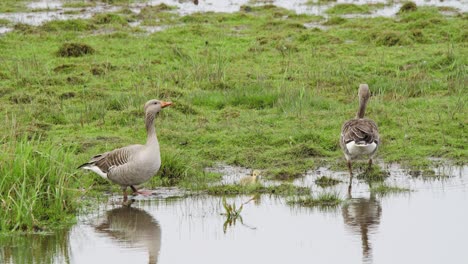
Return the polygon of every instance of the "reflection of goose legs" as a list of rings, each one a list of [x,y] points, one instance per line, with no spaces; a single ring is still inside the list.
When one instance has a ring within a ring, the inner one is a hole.
[[[352,183],[353,175],[352,171],[352,167],[351,160],[349,160],[348,159],[347,164],[349,171],[350,177],[348,189],[348,195],[351,195]]]
[[[368,199],[364,198],[353,198],[349,192],[347,199],[348,201],[342,208],[342,213],[345,226],[349,228],[354,233],[360,235],[361,239],[364,262],[372,262],[372,248],[370,243],[369,232],[374,228],[378,226],[380,222],[381,212],[381,206],[379,201],[372,195]]]

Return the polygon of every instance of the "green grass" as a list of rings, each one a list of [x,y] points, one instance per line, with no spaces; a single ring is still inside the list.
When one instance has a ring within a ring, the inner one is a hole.
[[[1,1],[0,2],[0,13],[14,12],[18,12],[26,10],[27,8],[26,4],[29,2],[25,0],[3,0]]]
[[[468,158],[466,135],[466,88],[467,20],[462,17],[445,17],[435,8],[418,7],[415,11],[402,13],[396,18],[367,18],[331,19],[332,23],[326,31],[306,29],[302,24],[312,21],[326,23],[325,18],[297,14],[274,6],[244,6],[241,11],[233,14],[196,14],[180,17],[167,10],[150,10],[140,15],[143,24],[170,26],[164,31],[146,35],[142,29],[130,27],[128,23],[139,16],[127,11],[101,15],[88,19],[49,22],[37,27],[17,24],[15,30],[0,37],[0,111],[2,119],[15,120],[14,124],[0,123],[0,136],[2,147],[8,150],[2,160],[4,177],[10,182],[2,198],[4,208],[20,212],[0,216],[2,228],[19,230],[50,225],[61,215],[71,215],[75,209],[73,192],[64,191],[79,185],[88,190],[119,189],[97,177],[74,169],[93,155],[126,145],[145,142],[142,105],[151,97],[174,101],[174,106],[164,109],[155,122],[164,159],[160,175],[150,182],[148,186],[176,185],[196,190],[203,189],[220,176],[204,172],[204,168],[219,162],[261,169],[269,177],[286,180],[293,179],[320,164],[336,163],[345,171],[345,164],[338,142],[341,124],[356,115],[358,83],[368,83],[373,94],[366,115],[379,125],[382,143],[377,156],[387,162],[400,162],[414,166],[429,166],[428,157],[441,157],[463,164]],[[18,179],[24,179],[31,187],[50,177],[53,181],[49,189],[27,189],[28,202],[37,201],[28,207],[5,194],[22,189]],[[65,43],[87,44],[95,51],[79,57],[61,57],[56,54]],[[34,165],[25,172],[16,167],[15,158]],[[58,167],[37,153],[44,153],[64,162]],[[52,205],[52,213],[36,202],[45,196]],[[0,10],[16,6],[15,1],[1,2]],[[25,138],[33,138],[34,145],[27,145]],[[63,183],[57,179],[72,175]],[[26,144],[29,148],[15,148]]]
[[[326,192],[328,193],[322,193],[315,196],[300,197],[286,201],[290,205],[295,205],[305,207],[316,207],[325,209],[328,208],[334,208],[340,205],[343,201],[336,193],[330,193]]]
[[[252,184],[245,186],[237,184],[227,185],[215,185],[206,187],[207,193],[211,195],[238,195],[242,194],[246,195],[257,194],[272,194],[285,196],[310,194],[310,189],[306,187],[301,187],[286,183],[280,185],[274,186],[264,186],[258,183],[256,184]]]
[[[323,188],[333,186],[341,182],[341,181],[336,179],[325,176],[322,176],[315,180],[315,183],[319,186]]]
[[[70,214],[76,212],[77,206],[76,197],[79,191],[72,189],[77,181],[73,169],[74,163],[73,150],[58,146],[46,140],[43,141],[39,138],[30,138],[22,137],[18,138],[8,137],[1,142],[2,151],[0,155],[0,173],[2,177],[0,181],[0,192],[1,196],[0,205],[2,213],[0,220],[0,233],[19,231],[44,230],[50,225],[66,225],[67,221],[71,221]]]
[[[335,15],[346,14],[366,13],[370,13],[372,8],[368,5],[345,4],[337,4],[326,10],[326,13]]]
[[[376,186],[372,186],[370,189],[371,193],[382,195],[390,194],[395,193],[401,193],[410,192],[411,190],[407,188],[404,188],[396,186],[389,186],[385,184],[380,184]]]

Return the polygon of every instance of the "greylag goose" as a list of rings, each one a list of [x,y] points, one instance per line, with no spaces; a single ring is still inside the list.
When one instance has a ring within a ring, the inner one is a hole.
[[[161,165],[160,148],[155,129],[154,122],[156,116],[162,109],[173,104],[171,103],[153,99],[147,102],[144,106],[145,114],[145,122],[147,133],[147,139],[146,144],[142,145],[138,144],[119,148],[105,153],[99,154],[91,158],[91,160],[77,167],[84,169],[93,171],[102,177],[121,186],[123,193],[123,199],[124,205],[127,201],[127,187],[130,187],[134,193],[138,193],[144,195],[152,194],[150,192],[138,190],[134,186],[144,183],[157,173]]]
[[[258,178],[260,175],[260,171],[258,170],[253,170],[251,175],[244,177],[240,179],[240,184],[246,186],[244,185],[248,185],[253,184],[257,182]]]
[[[369,169],[372,164],[372,159],[378,149],[379,143],[379,137],[378,128],[375,122],[372,120],[364,118],[367,103],[370,97],[370,92],[367,84],[360,84],[358,93],[359,99],[359,109],[355,118],[344,123],[341,130],[340,145],[344,153],[349,171],[350,175],[350,181],[348,189],[348,193],[351,191],[352,177],[353,177],[351,160],[364,156],[369,156]]]

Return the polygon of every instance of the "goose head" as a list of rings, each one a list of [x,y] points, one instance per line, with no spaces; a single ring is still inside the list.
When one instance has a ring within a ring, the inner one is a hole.
[[[172,105],[172,102],[167,102],[155,99],[152,99],[145,103],[144,109],[146,114],[146,115],[150,114],[154,116],[155,115],[161,111],[161,109],[166,107]]]
[[[253,170],[252,173],[251,177],[252,177],[254,181],[256,181],[258,177],[259,177],[261,173],[260,170]]]
[[[361,101],[366,102],[370,97],[370,92],[369,88],[367,84],[360,84],[358,92],[358,96],[361,103]]]

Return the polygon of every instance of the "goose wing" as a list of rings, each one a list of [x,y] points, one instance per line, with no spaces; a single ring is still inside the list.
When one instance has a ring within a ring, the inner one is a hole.
[[[352,141],[363,144],[379,143],[379,139],[378,128],[375,122],[369,119],[353,119],[348,121],[343,125],[341,133],[341,139],[342,143],[346,144]]]
[[[121,166],[126,164],[130,161],[140,145],[132,145],[130,146],[124,147],[100,154],[94,156],[87,162],[79,166],[78,168],[86,168],[92,166],[94,166],[104,173],[108,173],[111,167],[116,167]]]

